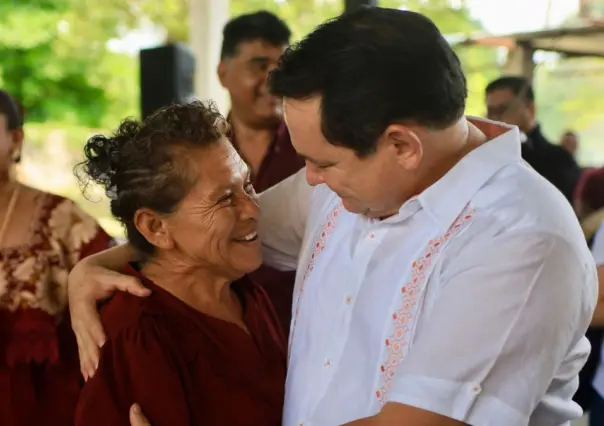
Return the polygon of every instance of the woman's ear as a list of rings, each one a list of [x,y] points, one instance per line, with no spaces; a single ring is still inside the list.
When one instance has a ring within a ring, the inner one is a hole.
[[[165,218],[148,209],[140,209],[135,214],[134,219],[134,223],[137,229],[149,243],[156,247],[166,250],[174,249],[174,241],[171,235]]]

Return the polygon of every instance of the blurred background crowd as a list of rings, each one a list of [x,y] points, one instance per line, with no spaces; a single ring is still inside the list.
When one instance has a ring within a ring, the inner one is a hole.
[[[271,11],[289,26],[293,43],[320,23],[343,12],[344,0],[128,0],[3,0],[0,7],[0,87],[10,93],[23,105],[26,112],[26,140],[20,171],[21,178],[32,185],[76,199],[114,236],[123,232],[112,220],[101,194],[91,194],[92,203],[83,199],[71,172],[72,167],[81,157],[83,143],[91,133],[113,129],[125,116],[140,117],[139,50],[175,42],[190,44],[199,51],[199,31],[205,32],[206,51],[218,53],[205,70],[215,69],[219,60],[222,25],[231,17],[259,10]],[[511,70],[510,52],[521,50],[515,46],[532,42],[549,50],[536,50],[531,56],[535,66],[530,72],[534,87],[536,116],[543,133],[552,143],[564,145],[584,169],[604,164],[604,123],[601,118],[604,111],[604,59],[604,31],[598,23],[603,14],[604,2],[572,0],[510,0],[503,2],[492,0],[380,0],[379,6],[416,10],[430,16],[456,46],[469,80],[468,114],[486,116],[485,89],[488,83],[503,74],[528,74],[525,64]],[[209,80],[217,85],[210,90],[224,114],[228,113],[230,101],[216,80]],[[567,27],[577,33],[567,37],[555,37]],[[529,32],[518,38],[499,36]],[[208,16],[191,16],[191,12],[204,13],[206,7]],[[197,90],[198,98],[209,97]],[[539,39],[539,32],[551,33]],[[212,8],[221,10],[219,16]]]

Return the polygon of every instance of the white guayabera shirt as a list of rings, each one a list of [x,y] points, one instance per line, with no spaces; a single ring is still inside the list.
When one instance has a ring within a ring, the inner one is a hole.
[[[429,410],[476,426],[565,425],[582,414],[580,407],[570,400],[578,385],[577,375],[589,354],[589,344],[584,337],[597,300],[597,277],[594,263],[572,209],[560,193],[521,160],[518,129],[484,121],[474,121],[492,139],[466,156],[436,184],[402,206],[396,215],[380,222],[346,212],[337,195],[324,186],[308,187],[303,170],[260,195],[263,216],[261,226],[267,264],[283,269],[297,269],[283,425],[288,426],[335,426],[376,414],[386,402],[397,402]]]

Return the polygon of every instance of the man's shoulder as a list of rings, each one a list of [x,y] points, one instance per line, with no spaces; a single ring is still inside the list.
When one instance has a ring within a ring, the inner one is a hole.
[[[496,234],[525,232],[556,236],[562,238],[575,247],[585,247],[585,239],[577,218],[568,200],[550,183],[532,169],[521,162],[505,167],[477,192],[470,203],[476,212],[475,221],[481,222],[484,228],[481,236],[485,238],[492,233]]]

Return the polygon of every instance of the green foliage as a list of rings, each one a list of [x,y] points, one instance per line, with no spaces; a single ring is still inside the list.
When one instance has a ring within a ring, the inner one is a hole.
[[[138,115],[138,57],[110,52],[107,41],[121,37],[128,31],[152,24],[166,32],[168,41],[187,42],[189,31],[188,0],[0,0],[0,86],[15,94],[27,108],[29,122],[58,122],[62,125],[113,128],[125,116]],[[536,78],[541,119],[554,137],[564,128],[573,128],[579,131],[593,128],[604,106],[604,99],[598,95],[604,89],[600,72],[584,73],[595,66],[593,61],[573,60],[539,67]],[[263,9],[276,13],[291,26],[293,41],[297,41],[319,24],[342,13],[344,0],[230,0],[232,16]],[[463,1],[439,0],[381,0],[380,6],[418,11],[432,18],[446,35],[467,35],[481,30],[480,23],[473,19]],[[457,50],[468,78],[469,95],[468,112],[475,115],[484,114],[484,86],[501,72],[496,62],[496,52],[492,49],[466,48]],[[571,72],[577,78],[564,78]]]
[[[94,0],[0,0],[0,86],[10,91],[26,106],[29,122],[44,122],[49,120],[70,124],[79,124],[94,127],[114,126],[123,116],[138,115],[138,58],[110,52],[107,48],[107,41],[121,36],[129,29],[135,29],[150,22],[166,31],[168,40],[186,42],[188,35],[188,0],[105,0],[101,2]],[[291,26],[294,40],[298,40],[319,24],[343,12],[343,0],[231,0],[231,14],[236,15],[262,9],[269,10],[279,15]],[[449,8],[447,0],[381,0],[384,7],[404,7],[422,12],[434,19],[444,32],[468,33],[480,27],[471,20],[467,10]],[[477,53],[461,52],[462,57],[467,57],[472,62]]]
[[[102,3],[89,0],[0,0],[0,86],[10,92],[24,105],[28,112],[28,120],[40,122],[50,120],[94,126],[103,125],[108,114],[123,114],[135,105],[129,96],[137,94],[131,78],[127,85],[115,86],[126,82],[123,75],[131,75],[136,62],[129,58],[109,52],[106,47],[107,40],[119,35],[118,26],[134,21],[126,13],[121,20],[118,6],[121,2],[110,0]],[[92,22],[85,19],[87,15],[96,17]]]
[[[604,99],[602,95],[604,91],[604,60],[591,58],[562,59],[550,64],[544,64],[537,68],[535,79],[536,100],[538,115],[547,135],[552,141],[556,141],[565,130],[573,130],[581,133],[581,147],[579,160],[583,163],[595,165],[604,163],[604,151],[602,147],[602,138],[604,131],[602,124],[602,113],[604,109]]]

